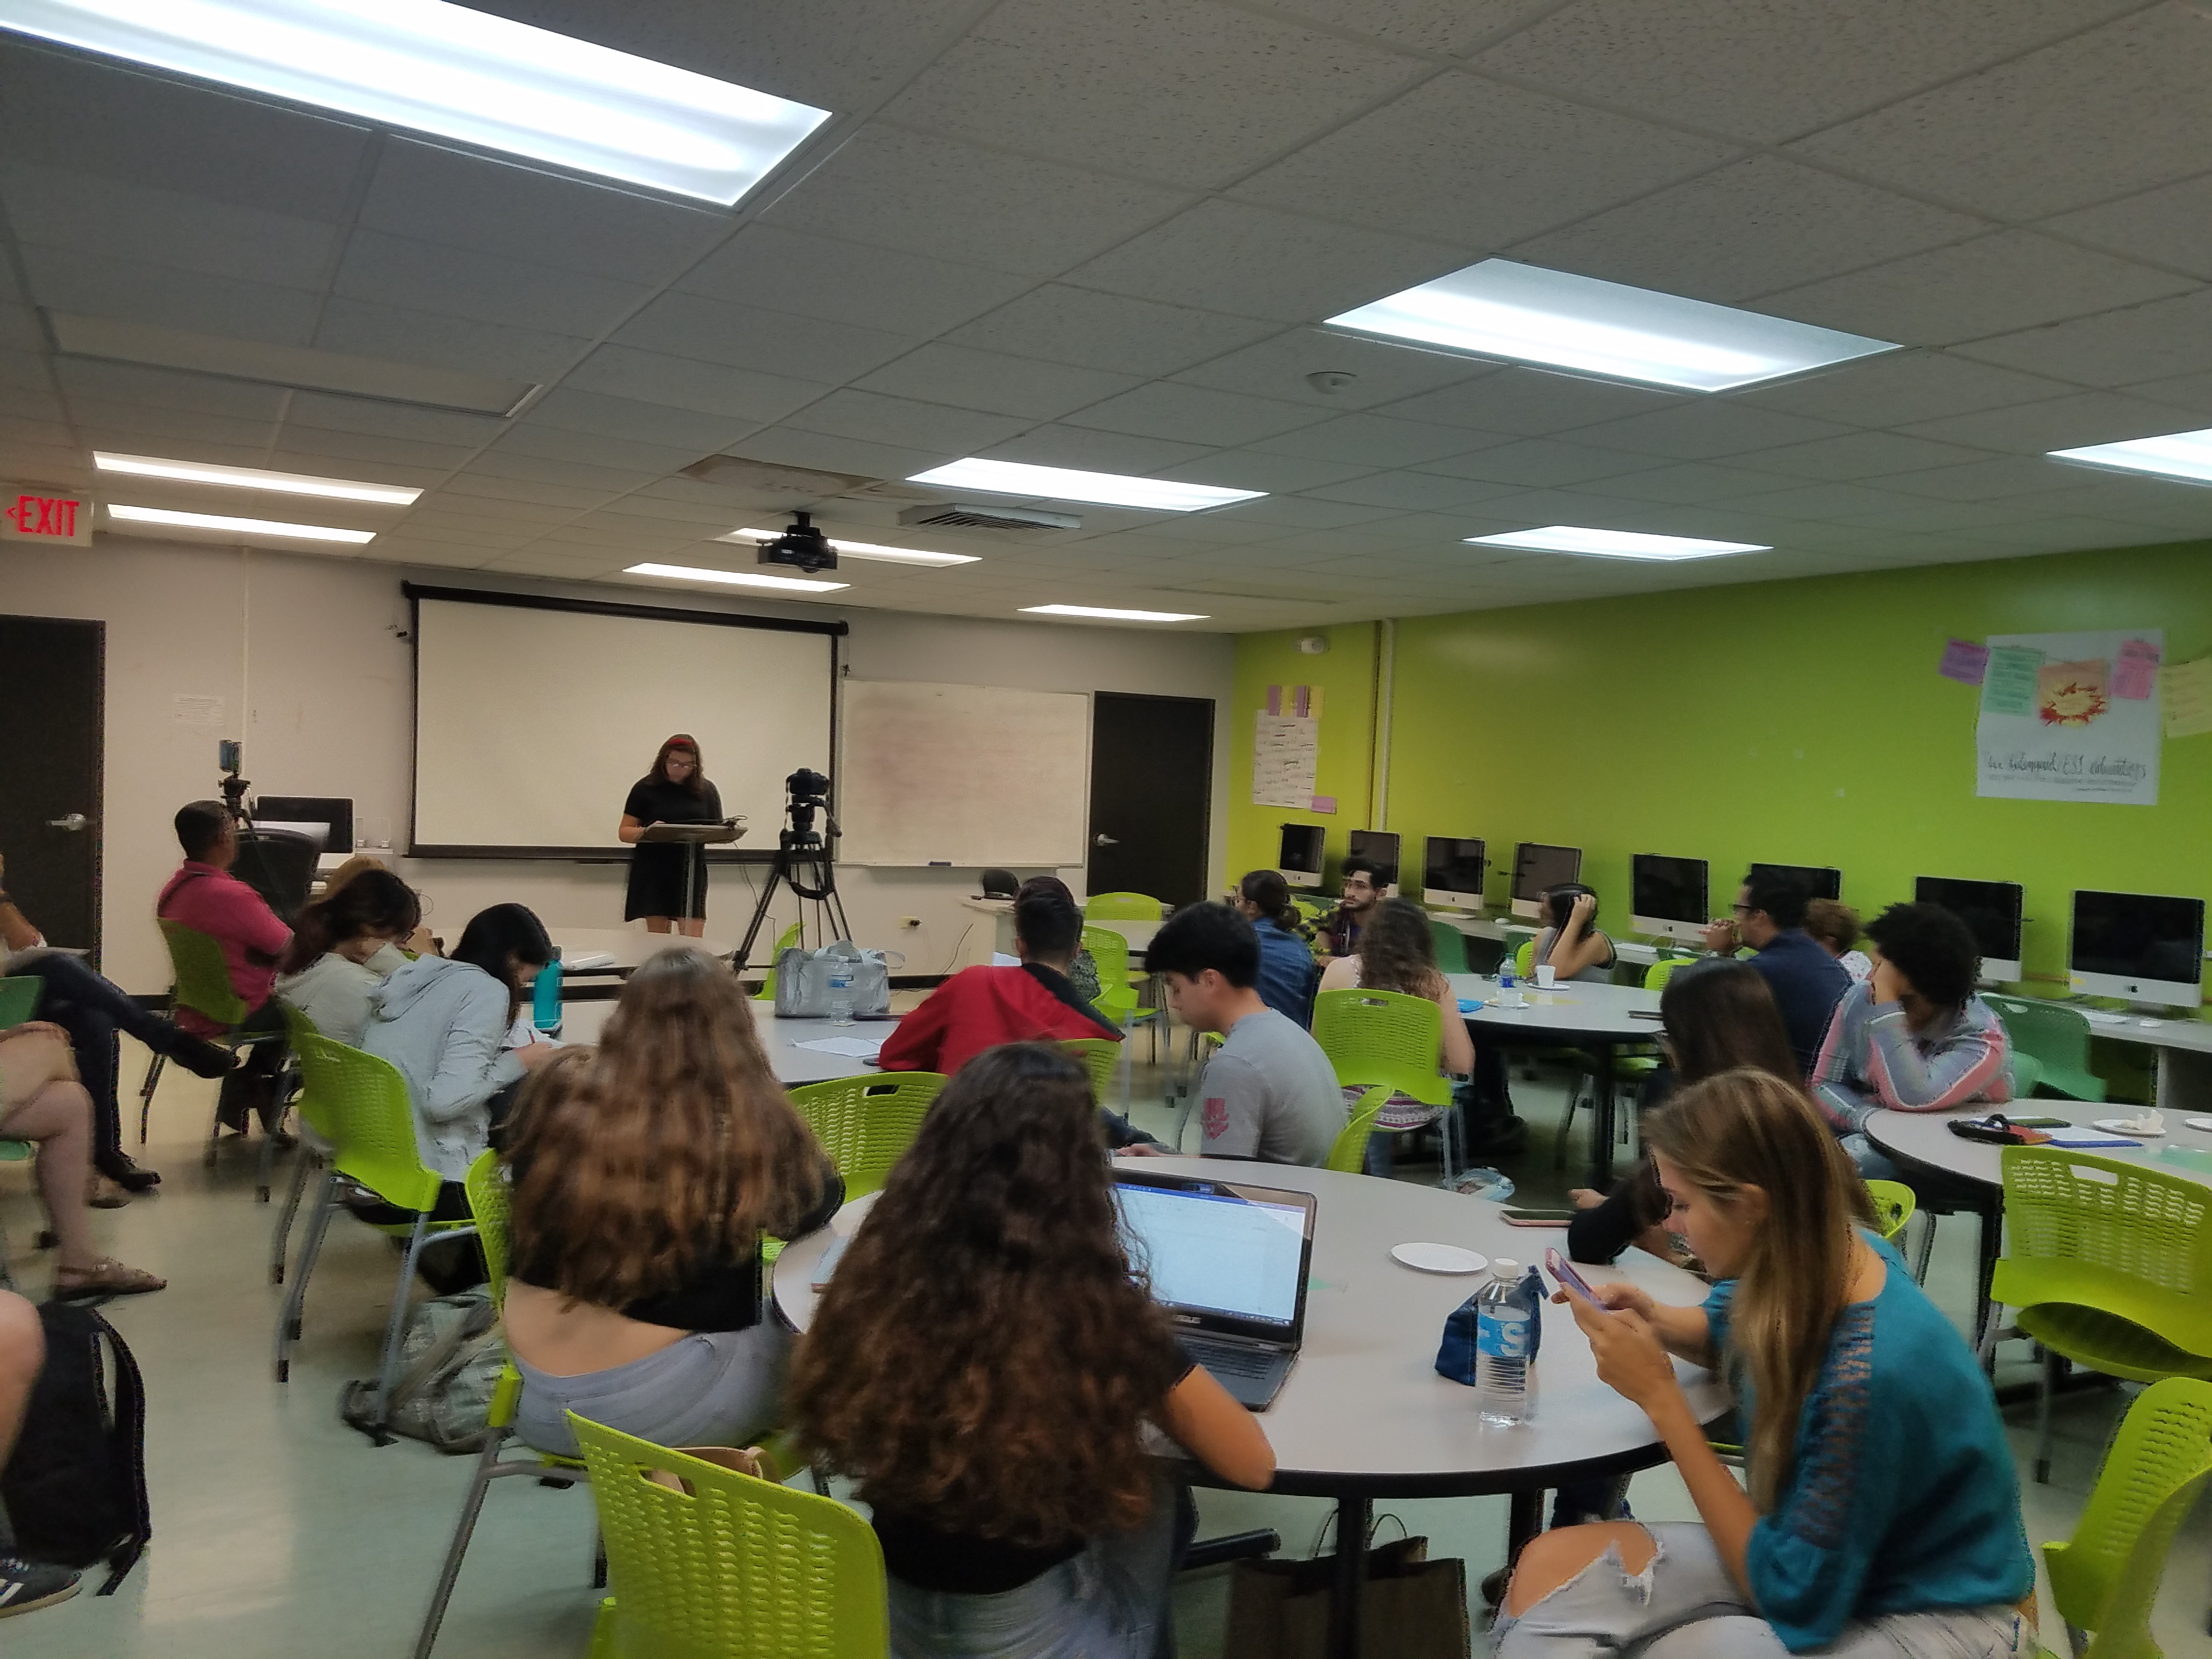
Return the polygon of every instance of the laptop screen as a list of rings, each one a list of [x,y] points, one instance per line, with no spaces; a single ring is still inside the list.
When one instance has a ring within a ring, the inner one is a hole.
[[[1292,1338],[1302,1316],[1313,1200],[1304,1194],[1170,1177],[1117,1174],[1116,1192],[1121,1236],[1133,1267],[1148,1272],[1155,1301],[1192,1317],[1179,1322],[1215,1326],[1264,1337]]]

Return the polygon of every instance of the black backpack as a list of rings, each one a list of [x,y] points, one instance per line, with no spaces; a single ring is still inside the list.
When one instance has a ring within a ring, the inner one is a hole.
[[[0,1474],[0,1501],[15,1533],[14,1553],[48,1564],[82,1569],[105,1560],[109,1575],[97,1594],[112,1595],[136,1563],[151,1534],[144,1462],[144,1401],[141,1372],[120,1335],[96,1311],[64,1303],[47,1303],[40,1308],[47,1350],[15,1449]]]

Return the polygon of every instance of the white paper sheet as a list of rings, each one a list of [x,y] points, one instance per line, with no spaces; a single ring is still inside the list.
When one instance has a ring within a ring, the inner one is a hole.
[[[885,1039],[882,1037],[836,1036],[795,1042],[794,1047],[812,1051],[854,1058],[873,1058],[878,1054]]]

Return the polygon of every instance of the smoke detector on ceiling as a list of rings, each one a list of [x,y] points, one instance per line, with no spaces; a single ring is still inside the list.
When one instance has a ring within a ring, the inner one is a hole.
[[[941,503],[902,508],[897,520],[902,526],[1035,534],[1079,529],[1083,520],[1079,516],[1031,508],[952,503]]]

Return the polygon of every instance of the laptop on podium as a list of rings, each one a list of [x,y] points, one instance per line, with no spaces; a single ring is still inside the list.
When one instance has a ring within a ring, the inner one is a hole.
[[[1235,1182],[1180,1176],[1122,1164],[1115,1170],[1118,1227],[1133,1269],[1148,1276],[1152,1298],[1166,1310],[1187,1352],[1248,1409],[1266,1410],[1285,1382],[1302,1343],[1316,1200],[1310,1194]]]

